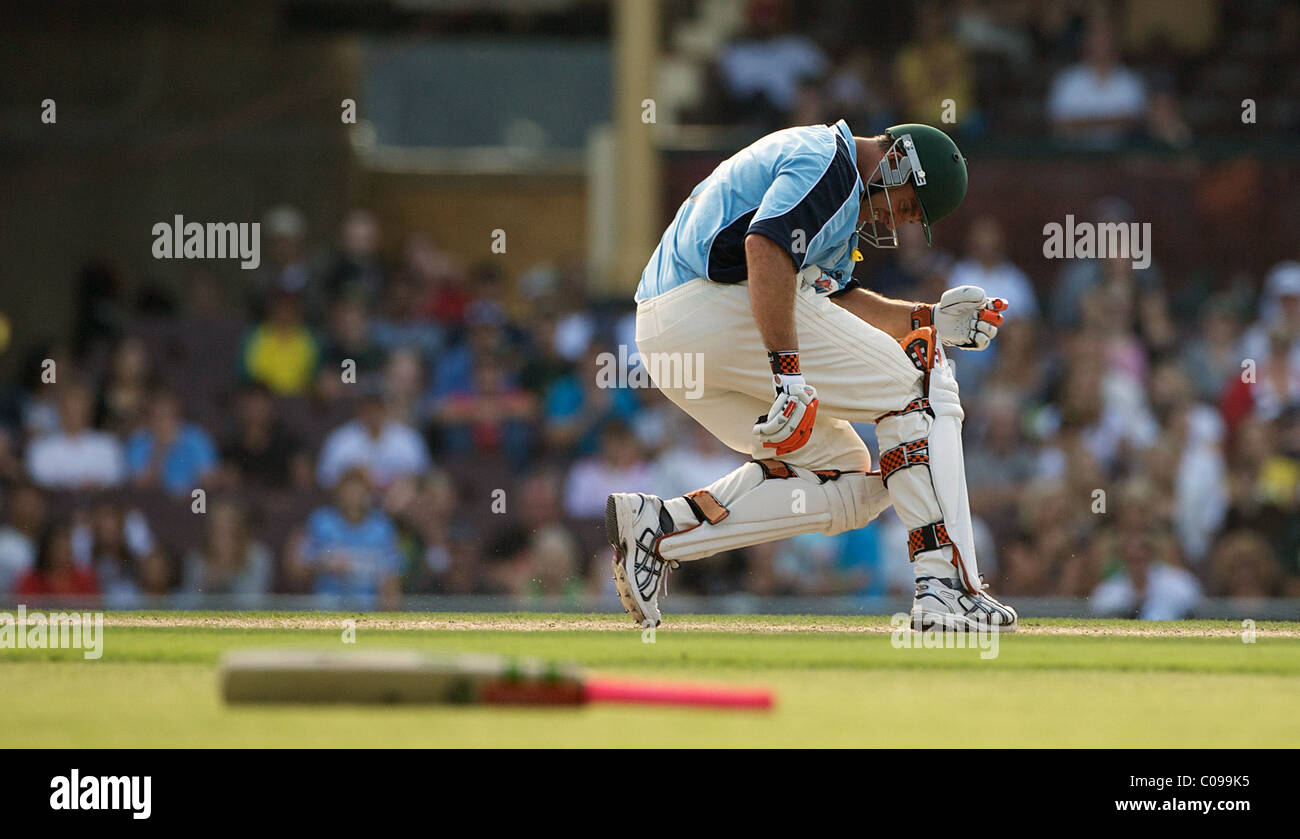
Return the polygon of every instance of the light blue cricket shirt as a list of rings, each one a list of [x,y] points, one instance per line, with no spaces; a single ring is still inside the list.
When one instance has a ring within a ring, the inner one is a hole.
[[[744,241],[749,233],[759,233],[786,249],[798,270],[817,264],[823,271],[814,283],[818,293],[831,294],[845,289],[852,280],[857,220],[864,188],[857,170],[855,144],[849,126],[841,119],[834,125],[799,126],[769,134],[720,164],[682,204],[643,271],[635,300],[648,300],[700,276],[719,283],[738,283],[747,280]]]

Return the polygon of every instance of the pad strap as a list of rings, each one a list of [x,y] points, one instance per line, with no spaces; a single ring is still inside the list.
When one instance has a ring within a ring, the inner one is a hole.
[[[909,532],[909,545],[910,561],[915,562],[917,554],[949,546],[952,548],[952,562],[958,571],[958,579],[969,593],[976,594],[982,590],[981,577],[971,574],[957,544],[950,538],[946,526],[942,521],[920,527]]]
[[[684,497],[699,521],[707,521],[711,524],[716,524],[726,518],[729,514],[729,510],[719,502],[713,494],[707,489],[701,489],[686,494]]]
[[[880,472],[882,480],[887,485],[891,475],[901,469],[915,465],[929,465],[930,461],[927,437],[907,442],[886,451],[880,457]]]
[[[911,561],[915,561],[917,554],[953,545],[952,541],[943,522],[935,522],[909,531],[909,555]]]
[[[786,479],[794,477],[796,475],[789,465],[782,461],[774,459],[764,459],[754,461],[760,468],[763,474],[763,479]]]
[[[902,409],[885,413],[878,417],[876,421],[878,423],[885,419],[919,411],[924,411],[933,415],[928,397],[920,397],[911,401]]]

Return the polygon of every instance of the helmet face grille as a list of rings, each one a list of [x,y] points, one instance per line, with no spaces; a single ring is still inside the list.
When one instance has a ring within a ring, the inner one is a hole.
[[[878,163],[879,183],[874,180],[866,185],[866,195],[871,215],[869,221],[859,224],[855,234],[877,248],[898,248],[897,225],[888,188],[902,186],[910,180],[918,187],[926,186],[926,176],[911,134],[899,134]],[[890,219],[890,225],[881,225],[875,219],[873,195],[873,188],[881,196]],[[922,223],[928,243],[930,239],[928,217]],[[926,217],[923,202],[921,208],[923,217]],[[920,203],[920,189],[916,194]]]
[[[916,185],[922,186],[926,183],[925,174],[914,143],[910,134],[904,134],[896,139],[886,152],[877,168],[881,175],[881,184],[890,187],[901,186],[911,177]]]
[[[866,198],[870,212],[867,220],[860,223],[855,231],[855,236],[865,240],[876,248],[888,249],[898,247],[897,225],[895,220],[889,190],[873,182],[866,185]],[[873,201],[873,189],[878,196],[883,196],[883,202],[890,219],[890,225],[883,225],[877,222],[875,214],[875,201]]]

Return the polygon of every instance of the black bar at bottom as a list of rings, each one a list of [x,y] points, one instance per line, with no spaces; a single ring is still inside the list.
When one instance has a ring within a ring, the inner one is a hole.
[[[1182,824],[1190,818],[1221,829],[1261,815],[1278,818],[1295,799],[1283,761],[1290,754],[1261,751],[1040,751],[954,748],[947,749],[841,752],[780,751],[679,753],[621,749],[588,752],[309,750],[10,750],[0,799],[6,823],[77,827],[113,826],[130,832],[151,826],[285,830],[367,823],[372,831],[396,832],[411,821],[429,830],[590,829],[641,824],[652,835],[698,818],[701,831],[721,818],[729,828],[782,811],[812,830],[847,817],[869,830],[897,817],[939,830],[946,819],[964,832],[1098,823]]]

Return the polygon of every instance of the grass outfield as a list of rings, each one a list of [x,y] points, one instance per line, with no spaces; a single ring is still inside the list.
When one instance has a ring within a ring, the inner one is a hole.
[[[1243,643],[1239,623],[1201,621],[1170,623],[1070,620],[1029,620],[1021,633],[1001,638],[996,659],[982,660],[978,649],[896,649],[887,618],[673,617],[648,645],[621,615],[333,615],[318,613],[118,613],[105,616],[103,659],[85,662],[79,650],[0,649],[0,746],[372,746],[541,745],[572,746],[753,745],[1300,746],[1300,624],[1260,622],[1255,644]],[[778,694],[773,712],[734,712],[605,706],[579,709],[505,709],[486,707],[225,707],[218,698],[215,662],[226,650],[259,647],[342,649],[343,620],[356,618],[356,644],[345,648],[481,651],[574,660],[601,674],[769,686]]]

